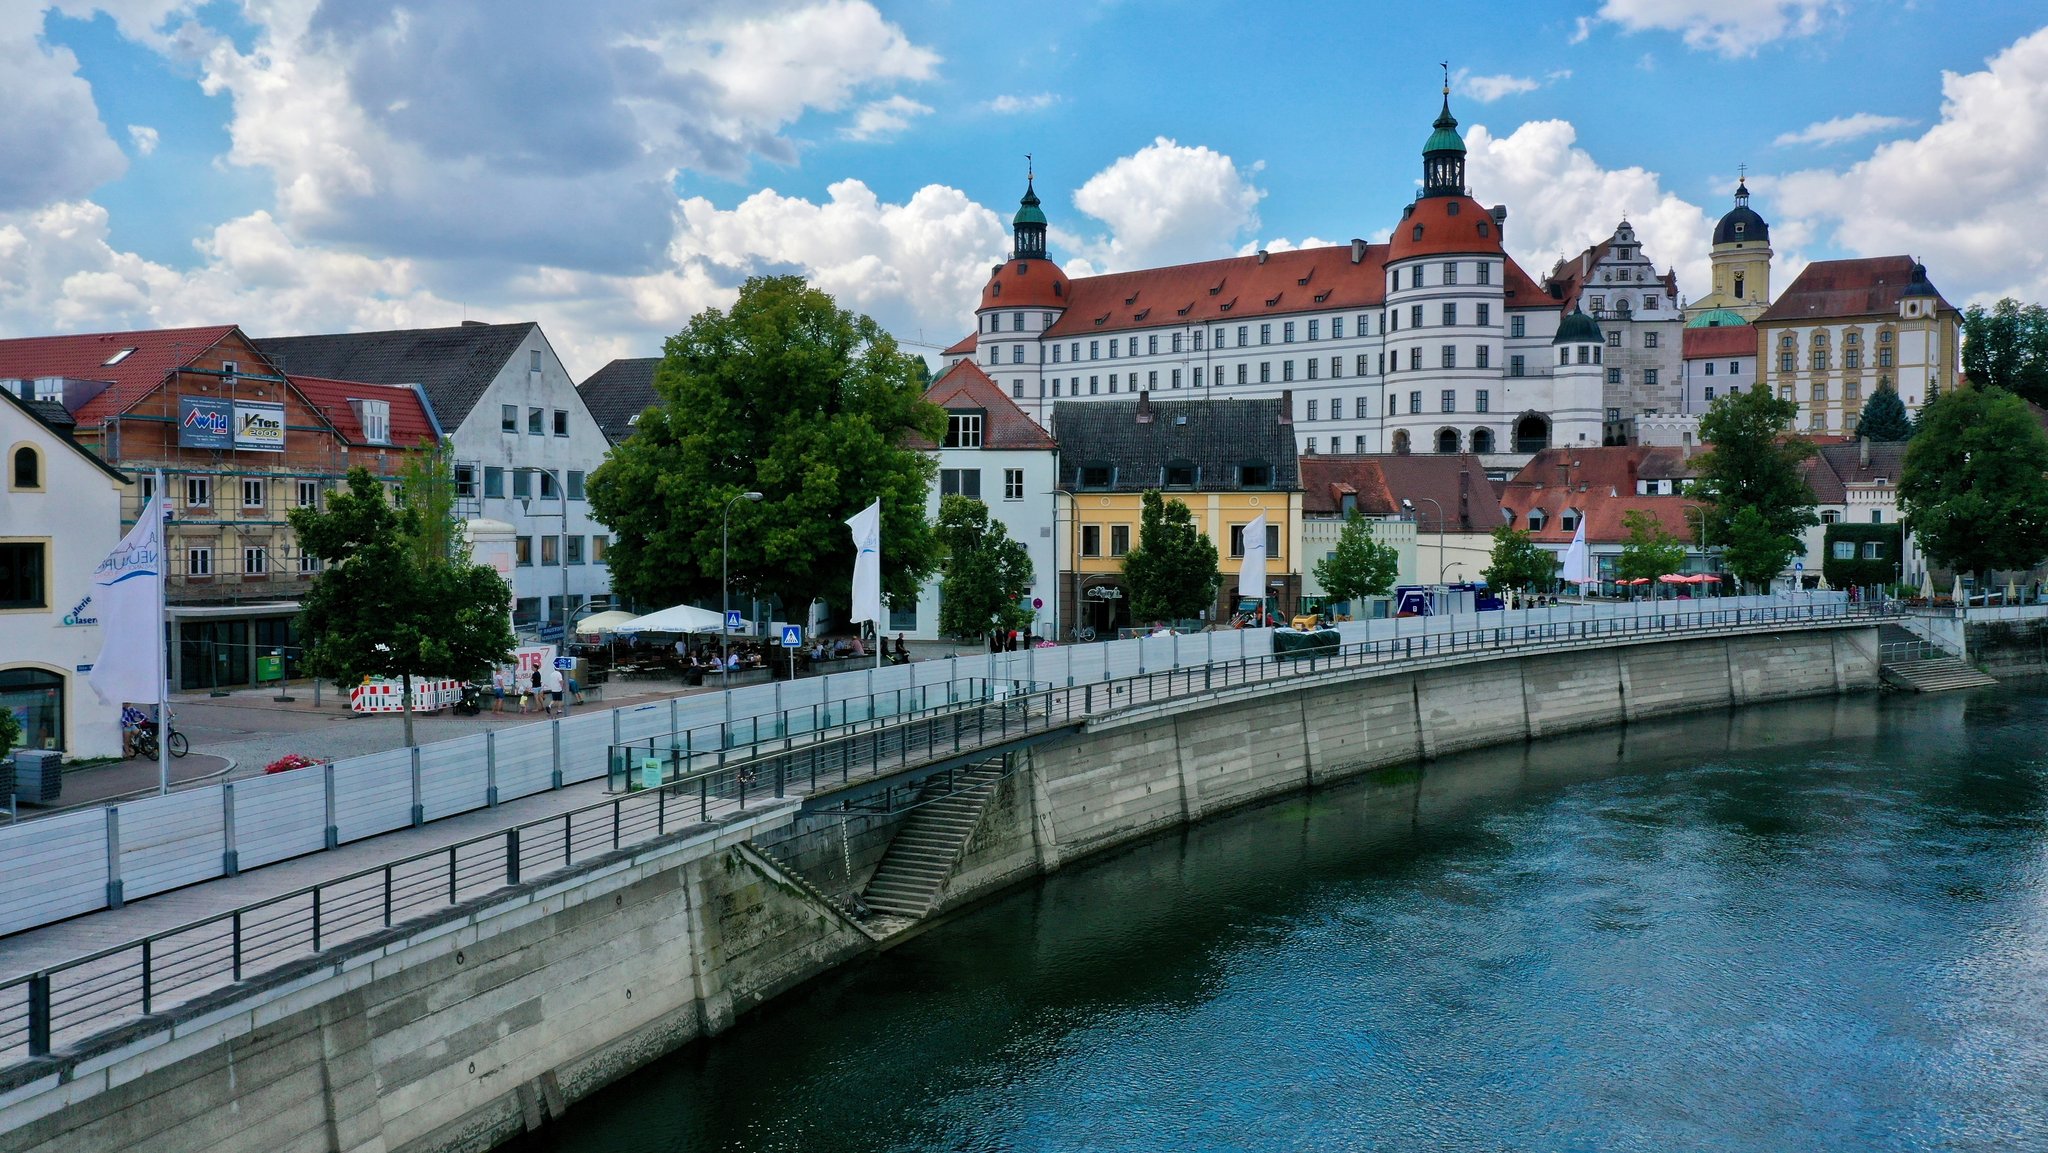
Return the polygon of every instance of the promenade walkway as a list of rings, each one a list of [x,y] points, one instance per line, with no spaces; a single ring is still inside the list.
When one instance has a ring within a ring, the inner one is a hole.
[[[1018,692],[983,681],[976,697],[844,729],[788,735],[747,748],[674,757],[667,787],[611,794],[604,778],[569,785],[202,883],[0,938],[0,1070],[113,1027],[201,997],[263,972],[613,852],[716,824],[740,813],[790,807],[862,783],[996,751],[1120,712],[1312,678],[1369,676],[1499,657],[1636,643],[1869,624],[1848,605],[1693,614],[1681,620],[1595,620],[1450,631],[1362,643],[1312,658],[1272,655],[1178,667],[1097,682]],[[675,743],[656,735],[619,746],[659,754]]]

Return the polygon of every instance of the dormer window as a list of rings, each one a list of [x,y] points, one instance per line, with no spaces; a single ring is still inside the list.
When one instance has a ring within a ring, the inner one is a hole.
[[[948,413],[948,429],[943,444],[944,448],[982,448],[983,414],[977,413]]]
[[[390,445],[390,402],[386,400],[351,399],[349,403],[361,429],[365,443],[373,445]]]
[[[1111,487],[1113,482],[1113,469],[1107,465],[1085,465],[1079,469],[1079,487],[1087,489],[1106,489]]]
[[[1562,514],[1560,526],[1562,532],[1575,532],[1580,521],[1580,511],[1568,507]]]
[[[1191,488],[1195,486],[1198,473],[1196,467],[1191,463],[1182,461],[1167,463],[1163,470],[1163,485],[1169,488]]]
[[[1541,532],[1549,519],[1541,508],[1532,508],[1528,515],[1529,532]]]
[[[1239,483],[1241,488],[1269,488],[1272,484],[1272,471],[1270,466],[1262,464],[1242,464],[1239,470]]]

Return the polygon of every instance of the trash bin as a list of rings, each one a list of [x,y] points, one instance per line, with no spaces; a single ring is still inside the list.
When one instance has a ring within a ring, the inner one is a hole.
[[[57,803],[61,790],[61,752],[41,750],[18,750],[14,755],[16,770],[16,793],[21,803],[47,805]]]

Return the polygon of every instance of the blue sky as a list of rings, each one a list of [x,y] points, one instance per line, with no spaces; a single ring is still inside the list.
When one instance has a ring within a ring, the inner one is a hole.
[[[1533,271],[1604,236],[1627,211],[1653,258],[1678,270],[1684,292],[1702,293],[1707,232],[1743,163],[1779,249],[1779,285],[1811,259],[1905,251],[1920,255],[1952,301],[2048,294],[2048,240],[2038,235],[2048,177],[2048,14],[2032,3],[1884,4],[1855,0],[1598,0],[1429,6],[1352,3],[1105,2],[1009,6],[953,0],[580,0],[209,0],[30,0],[0,17],[21,66],[0,81],[0,156],[0,334],[233,321],[258,334],[538,318],[579,375],[618,355],[649,355],[698,308],[724,303],[748,273],[798,270],[903,335],[944,344],[966,329],[979,282],[1002,249],[1029,151],[1054,225],[1054,255],[1076,274],[1385,233],[1412,191],[1446,60],[1478,198],[1509,207],[1508,246]]]

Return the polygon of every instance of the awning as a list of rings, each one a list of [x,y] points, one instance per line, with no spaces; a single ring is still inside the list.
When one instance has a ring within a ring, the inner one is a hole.
[[[594,614],[577,621],[574,630],[579,634],[595,634],[618,631],[621,626],[636,619],[635,614],[617,610],[613,610]]]
[[[612,627],[611,631],[621,633],[657,633],[690,634],[722,631],[723,619],[720,613],[687,605],[678,605],[649,614],[632,618]]]

